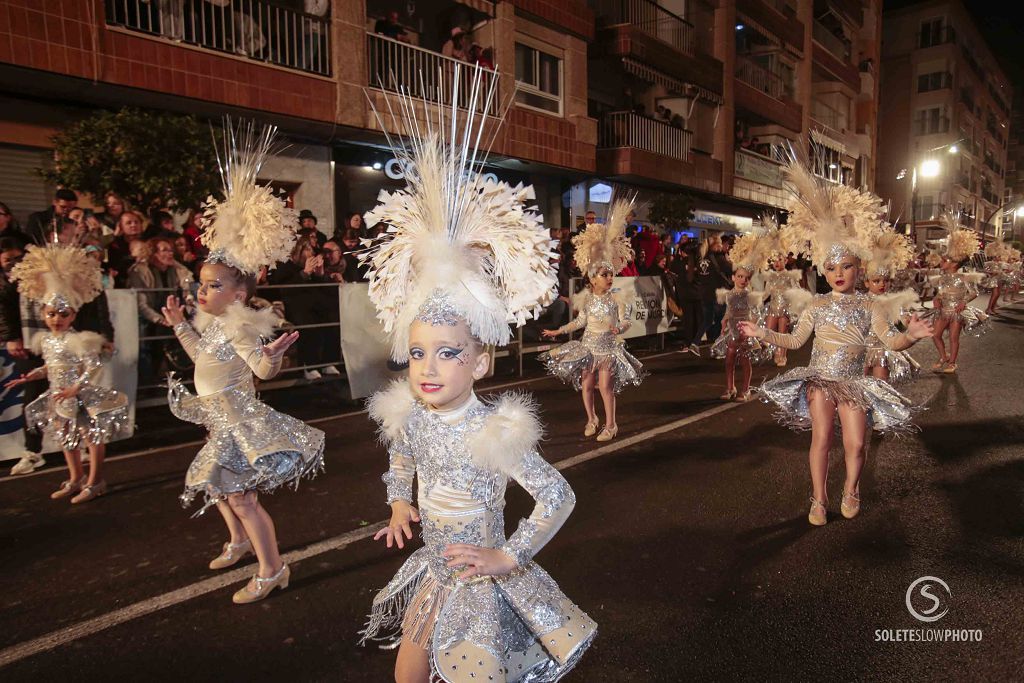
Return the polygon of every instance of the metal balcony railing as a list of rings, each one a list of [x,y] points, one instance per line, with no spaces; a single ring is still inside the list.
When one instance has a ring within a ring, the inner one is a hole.
[[[743,82],[760,91],[778,100],[787,99],[793,99],[792,84],[787,82],[782,76],[771,72],[747,57],[737,54],[736,63],[736,77]]]
[[[822,101],[815,100],[813,103],[812,114],[813,119],[837,132],[843,132],[847,129],[848,119],[847,113],[840,110]]]
[[[331,74],[331,42],[329,17],[320,17],[282,6],[271,0],[233,0],[223,6],[209,2],[186,2],[182,0],[105,0],[106,24],[169,39],[203,48],[236,55],[284,67],[327,76]]]
[[[600,122],[598,148],[613,148],[630,147],[658,154],[682,161],[689,160],[692,141],[692,131],[675,127],[661,121],[629,112],[614,112],[605,115]]]
[[[459,106],[463,109],[469,109],[472,96],[472,86],[476,65],[451,58],[435,52],[411,45],[377,34],[366,33],[367,45],[368,86],[394,92],[404,92],[417,99],[423,98],[428,101],[446,101],[452,92],[457,74],[459,85]],[[483,97],[479,97],[476,106],[481,113],[487,106],[487,115],[494,115],[498,113],[500,98],[496,96],[489,102]],[[480,92],[487,93],[491,79],[497,78],[496,72],[488,69],[482,69]]]
[[[688,21],[650,0],[597,0],[597,12],[610,24],[631,24],[647,34],[663,41],[690,56],[695,55],[695,27]]]

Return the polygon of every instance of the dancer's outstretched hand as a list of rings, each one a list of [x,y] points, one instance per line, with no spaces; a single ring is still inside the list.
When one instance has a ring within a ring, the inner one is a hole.
[[[545,338],[553,338],[560,335],[559,330],[542,330],[541,335]]]
[[[389,524],[377,532],[374,537],[375,541],[382,538],[386,538],[386,547],[390,548],[395,544],[400,548],[404,548],[405,541],[403,535],[410,541],[413,537],[411,522],[420,522],[420,516],[417,509],[408,502],[403,500],[396,500],[391,504],[392,514]]]
[[[270,343],[263,346],[263,353],[270,356],[277,356],[283,354],[299,337],[299,331],[293,331],[282,335]]]
[[[173,327],[180,323],[185,321],[185,313],[184,309],[180,304],[178,298],[173,295],[169,295],[165,305],[161,310],[163,315],[169,326]]]
[[[752,338],[761,339],[765,337],[765,330],[754,323],[749,321],[740,321],[738,324],[738,328],[743,336]]]
[[[907,335],[916,340],[922,339],[933,335],[933,323],[929,320],[921,320],[916,313],[910,319],[907,325]]]
[[[509,574],[517,567],[517,563],[506,553],[498,549],[488,548],[467,544],[452,544],[447,546],[442,554],[449,559],[446,566],[450,568],[467,568],[457,577],[462,580],[478,576],[503,576]]]

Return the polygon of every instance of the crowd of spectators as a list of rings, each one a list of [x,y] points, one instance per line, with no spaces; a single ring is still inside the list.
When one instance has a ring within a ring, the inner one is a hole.
[[[457,25],[450,28],[440,49],[440,53],[445,56],[459,61],[480,66],[491,70],[495,70],[494,52],[492,47],[484,47],[478,43],[473,41],[471,32],[462,26]],[[375,22],[374,33],[405,43],[411,42],[410,33],[400,21],[400,15],[398,11],[390,11]]]

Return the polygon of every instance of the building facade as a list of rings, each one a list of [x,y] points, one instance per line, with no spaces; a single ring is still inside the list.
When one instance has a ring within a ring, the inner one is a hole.
[[[1005,209],[1003,213],[1002,228],[1004,236],[1007,240],[1020,241],[1024,235],[1024,93],[1016,91],[1013,98],[1007,152],[1004,198]]]
[[[1000,210],[1006,200],[1005,184],[1012,92],[1007,80],[960,0],[935,0],[884,13],[881,85],[886,95],[880,106],[878,192],[895,207],[905,207],[901,214],[918,241],[939,235],[938,220],[945,211],[955,212],[961,222],[992,238],[1000,218]]]

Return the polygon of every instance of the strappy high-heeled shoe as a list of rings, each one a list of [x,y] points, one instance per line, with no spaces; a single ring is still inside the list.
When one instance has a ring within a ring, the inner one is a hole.
[[[217,570],[233,566],[247,554],[252,553],[253,551],[250,538],[238,544],[232,544],[229,542],[223,544],[222,553],[212,560],[209,564],[210,569]]]
[[[83,477],[75,481],[69,480],[62,482],[59,488],[50,495],[50,498],[56,500],[65,498],[76,494],[81,491],[87,479],[84,475]]]
[[[737,394],[735,387],[732,387],[724,394],[720,396],[720,399],[726,401],[730,401],[736,398]]]
[[[847,519],[852,519],[858,515],[860,511],[860,503],[859,492],[857,492],[850,494],[844,492],[841,503],[841,514]]]
[[[808,520],[812,525],[819,526],[824,526],[827,522],[827,513],[824,502],[811,497],[810,499],[811,505],[808,515]]]
[[[603,442],[609,441],[613,439],[617,434],[618,429],[617,425],[611,426],[606,425],[601,431],[601,433],[597,436],[596,441]]]
[[[283,564],[281,569],[273,576],[265,578],[254,575],[247,584],[233,595],[233,603],[238,604],[247,604],[263,600],[276,588],[284,589],[288,586],[290,575],[288,564]]]
[[[599,424],[599,420],[595,417],[594,419],[587,422],[585,427],[584,436],[586,437],[590,437],[597,433],[597,428]]]

